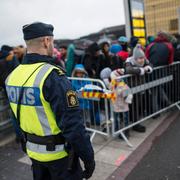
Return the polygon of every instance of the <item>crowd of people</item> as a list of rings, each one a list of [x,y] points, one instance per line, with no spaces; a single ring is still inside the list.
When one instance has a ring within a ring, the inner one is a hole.
[[[106,37],[101,38],[98,42],[94,42],[90,43],[88,47],[82,50],[77,49],[74,44],[64,45],[59,46],[58,48],[54,48],[53,52],[53,65],[59,66],[65,70],[68,77],[72,77],[89,78],[99,79],[103,80],[107,88],[115,92],[119,98],[114,103],[114,115],[115,119],[123,113],[126,120],[125,124],[128,124],[127,120],[128,104],[132,104],[132,97],[127,96],[123,103],[120,93],[117,89],[123,87],[121,82],[114,83],[115,79],[125,74],[133,74],[142,76],[147,73],[151,73],[153,71],[153,67],[172,64],[175,61],[180,61],[180,42],[174,36],[162,31],[160,31],[155,37],[151,36],[148,37],[146,46],[142,46],[140,40],[136,37],[132,37],[129,39],[124,36],[119,37],[116,41],[111,42],[111,40]],[[4,88],[4,83],[6,78],[11,71],[25,60],[23,58],[26,53],[26,48],[21,45],[14,47],[6,45],[2,45],[0,52],[0,86]],[[79,83],[75,81],[71,83],[75,90],[79,90],[83,86],[90,82],[86,81]],[[80,105],[82,110],[85,111],[89,109],[91,105],[85,101],[80,100]],[[135,131],[141,132],[145,132],[145,127],[139,124],[133,127]],[[122,109],[122,104],[124,104],[125,109]],[[118,126],[116,122],[116,130]],[[117,107],[120,106],[121,108]]]
[[[84,50],[80,50],[81,52],[79,53],[74,44],[66,45],[62,45],[58,48],[54,48],[54,61],[53,63],[62,67],[66,70],[66,75],[71,77],[74,68],[76,64],[83,64],[88,74],[88,77],[93,78],[100,78],[100,73],[104,68],[109,67],[112,71],[119,68],[126,68],[126,67],[132,59],[128,59],[128,58],[136,56],[133,52],[134,47],[138,44],[140,44],[138,37],[133,37],[129,40],[126,36],[121,36],[117,41],[113,41],[113,45],[109,39],[104,37],[97,42],[93,42]],[[159,32],[156,37],[150,36],[147,39],[147,43],[145,47],[139,45],[144,52],[146,57],[153,66],[153,67],[158,66],[170,64],[175,61],[179,61],[180,48],[180,44],[177,39],[173,36],[165,32]],[[11,61],[12,69],[18,64],[22,64],[21,63],[26,52],[26,48],[21,45],[13,47],[6,45],[2,45],[0,52],[0,62],[1,64],[0,68],[4,69],[3,63],[3,59],[9,62]],[[0,69],[1,77],[4,71]],[[128,69],[127,73],[125,70],[125,74],[131,73]]]

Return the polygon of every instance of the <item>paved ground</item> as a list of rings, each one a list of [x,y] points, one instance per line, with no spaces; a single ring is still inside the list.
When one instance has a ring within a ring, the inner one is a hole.
[[[21,148],[15,143],[11,143],[1,148],[0,149],[0,179],[3,180],[32,180],[31,171],[30,165],[20,162],[18,160],[24,156],[22,152],[19,149]]]
[[[180,171],[179,167],[180,157],[180,147],[179,142],[180,132],[179,132],[180,124],[179,120],[180,112],[176,111],[169,114],[163,121],[146,139],[141,145],[137,147],[135,151],[123,162],[121,166],[114,171],[108,178],[110,180],[168,180],[179,180],[180,176],[176,173]]]
[[[96,165],[96,169],[94,174],[91,180],[104,180],[110,177],[112,179],[116,179],[121,180],[119,175],[115,176],[110,176],[114,172],[116,172],[123,167],[124,163],[131,160],[131,157],[150,134],[167,118],[169,114],[167,113],[157,119],[153,120],[149,120],[144,123],[147,127],[147,132],[142,134],[131,131],[131,135],[130,140],[134,147],[132,148],[128,147],[124,141],[117,139],[107,139],[102,136],[96,135],[93,141],[93,146],[95,151]],[[32,180],[30,161],[21,151],[19,146],[14,142],[9,143],[6,145],[3,144],[4,142],[7,143],[7,139],[13,139],[13,136],[7,138],[2,142],[0,142],[0,180]],[[132,173],[132,177],[130,175],[128,180],[135,180]],[[128,166],[129,170],[132,170],[134,167]],[[134,166],[138,163],[137,162],[133,162]],[[151,180],[146,178],[142,180]],[[126,177],[128,172],[126,171]],[[175,178],[171,180],[176,180]],[[156,179],[152,179],[152,180],[156,180]]]
[[[180,116],[178,116],[176,120],[172,123],[166,132],[161,136],[156,138],[151,149],[130,174],[126,179],[127,180],[180,180]]]

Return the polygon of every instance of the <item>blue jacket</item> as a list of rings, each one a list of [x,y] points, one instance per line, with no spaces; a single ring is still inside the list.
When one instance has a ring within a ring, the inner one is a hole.
[[[89,135],[86,132],[81,115],[79,106],[74,107],[70,107],[68,106],[67,93],[69,90],[73,90],[70,82],[65,75],[59,75],[57,71],[53,70],[50,74],[45,81],[43,88],[43,91],[45,99],[49,102],[53,112],[54,112],[56,119],[57,124],[62,131],[62,133],[65,139],[74,149],[76,154],[80,157],[82,161],[86,162],[90,161],[90,162],[94,160],[94,152],[91,144]],[[22,64],[30,64],[40,62],[44,62],[52,64],[52,58],[47,56],[44,56],[36,54],[27,54],[24,58]]]

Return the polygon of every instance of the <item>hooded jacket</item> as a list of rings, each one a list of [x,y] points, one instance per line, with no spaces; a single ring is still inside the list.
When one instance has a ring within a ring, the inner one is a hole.
[[[146,52],[146,56],[152,64],[154,67],[159,66],[168,65],[173,63],[174,59],[174,49],[171,43],[169,42],[168,42],[167,38],[162,35],[158,35],[154,42],[153,42],[147,47]]]
[[[83,87],[88,84],[92,84],[91,83],[90,81],[78,80],[72,80],[72,85],[75,91],[77,91],[81,89]],[[87,72],[82,64],[76,64],[72,73],[72,77],[76,77],[76,72],[79,71],[83,72],[84,73],[84,77],[82,78],[86,78],[88,77],[88,73]],[[90,109],[90,103],[89,101],[85,99],[79,98],[79,104],[81,109]]]

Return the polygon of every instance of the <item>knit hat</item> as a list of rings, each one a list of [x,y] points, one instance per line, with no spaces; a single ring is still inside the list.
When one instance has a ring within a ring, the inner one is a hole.
[[[5,51],[8,52],[13,50],[13,47],[6,45],[4,45],[1,47],[1,51]]]
[[[10,51],[14,50],[12,49],[14,48],[7,45],[3,45],[1,48],[0,53],[0,59],[8,57],[10,52]]]
[[[118,52],[122,50],[122,49],[121,45],[117,44],[113,44],[110,48],[110,52],[113,54],[117,54]]]
[[[100,73],[100,78],[103,79],[108,79],[109,78],[112,71],[111,70],[108,66],[107,68],[104,68]]]
[[[133,51],[133,56],[135,60],[142,57],[145,57],[145,55],[140,44],[137,44]]]
[[[24,40],[28,40],[40,37],[47,36],[53,36],[53,32],[54,28],[51,24],[47,24],[40,22],[35,22],[31,24],[24,25],[22,31],[23,29],[24,39]]]
[[[103,81],[107,88],[109,89],[110,82],[110,78],[111,72],[112,72],[110,68],[106,67],[108,68],[104,68],[100,73],[100,77]]]
[[[127,43],[128,42],[128,38],[124,36],[120,36],[118,40],[120,43]]]

